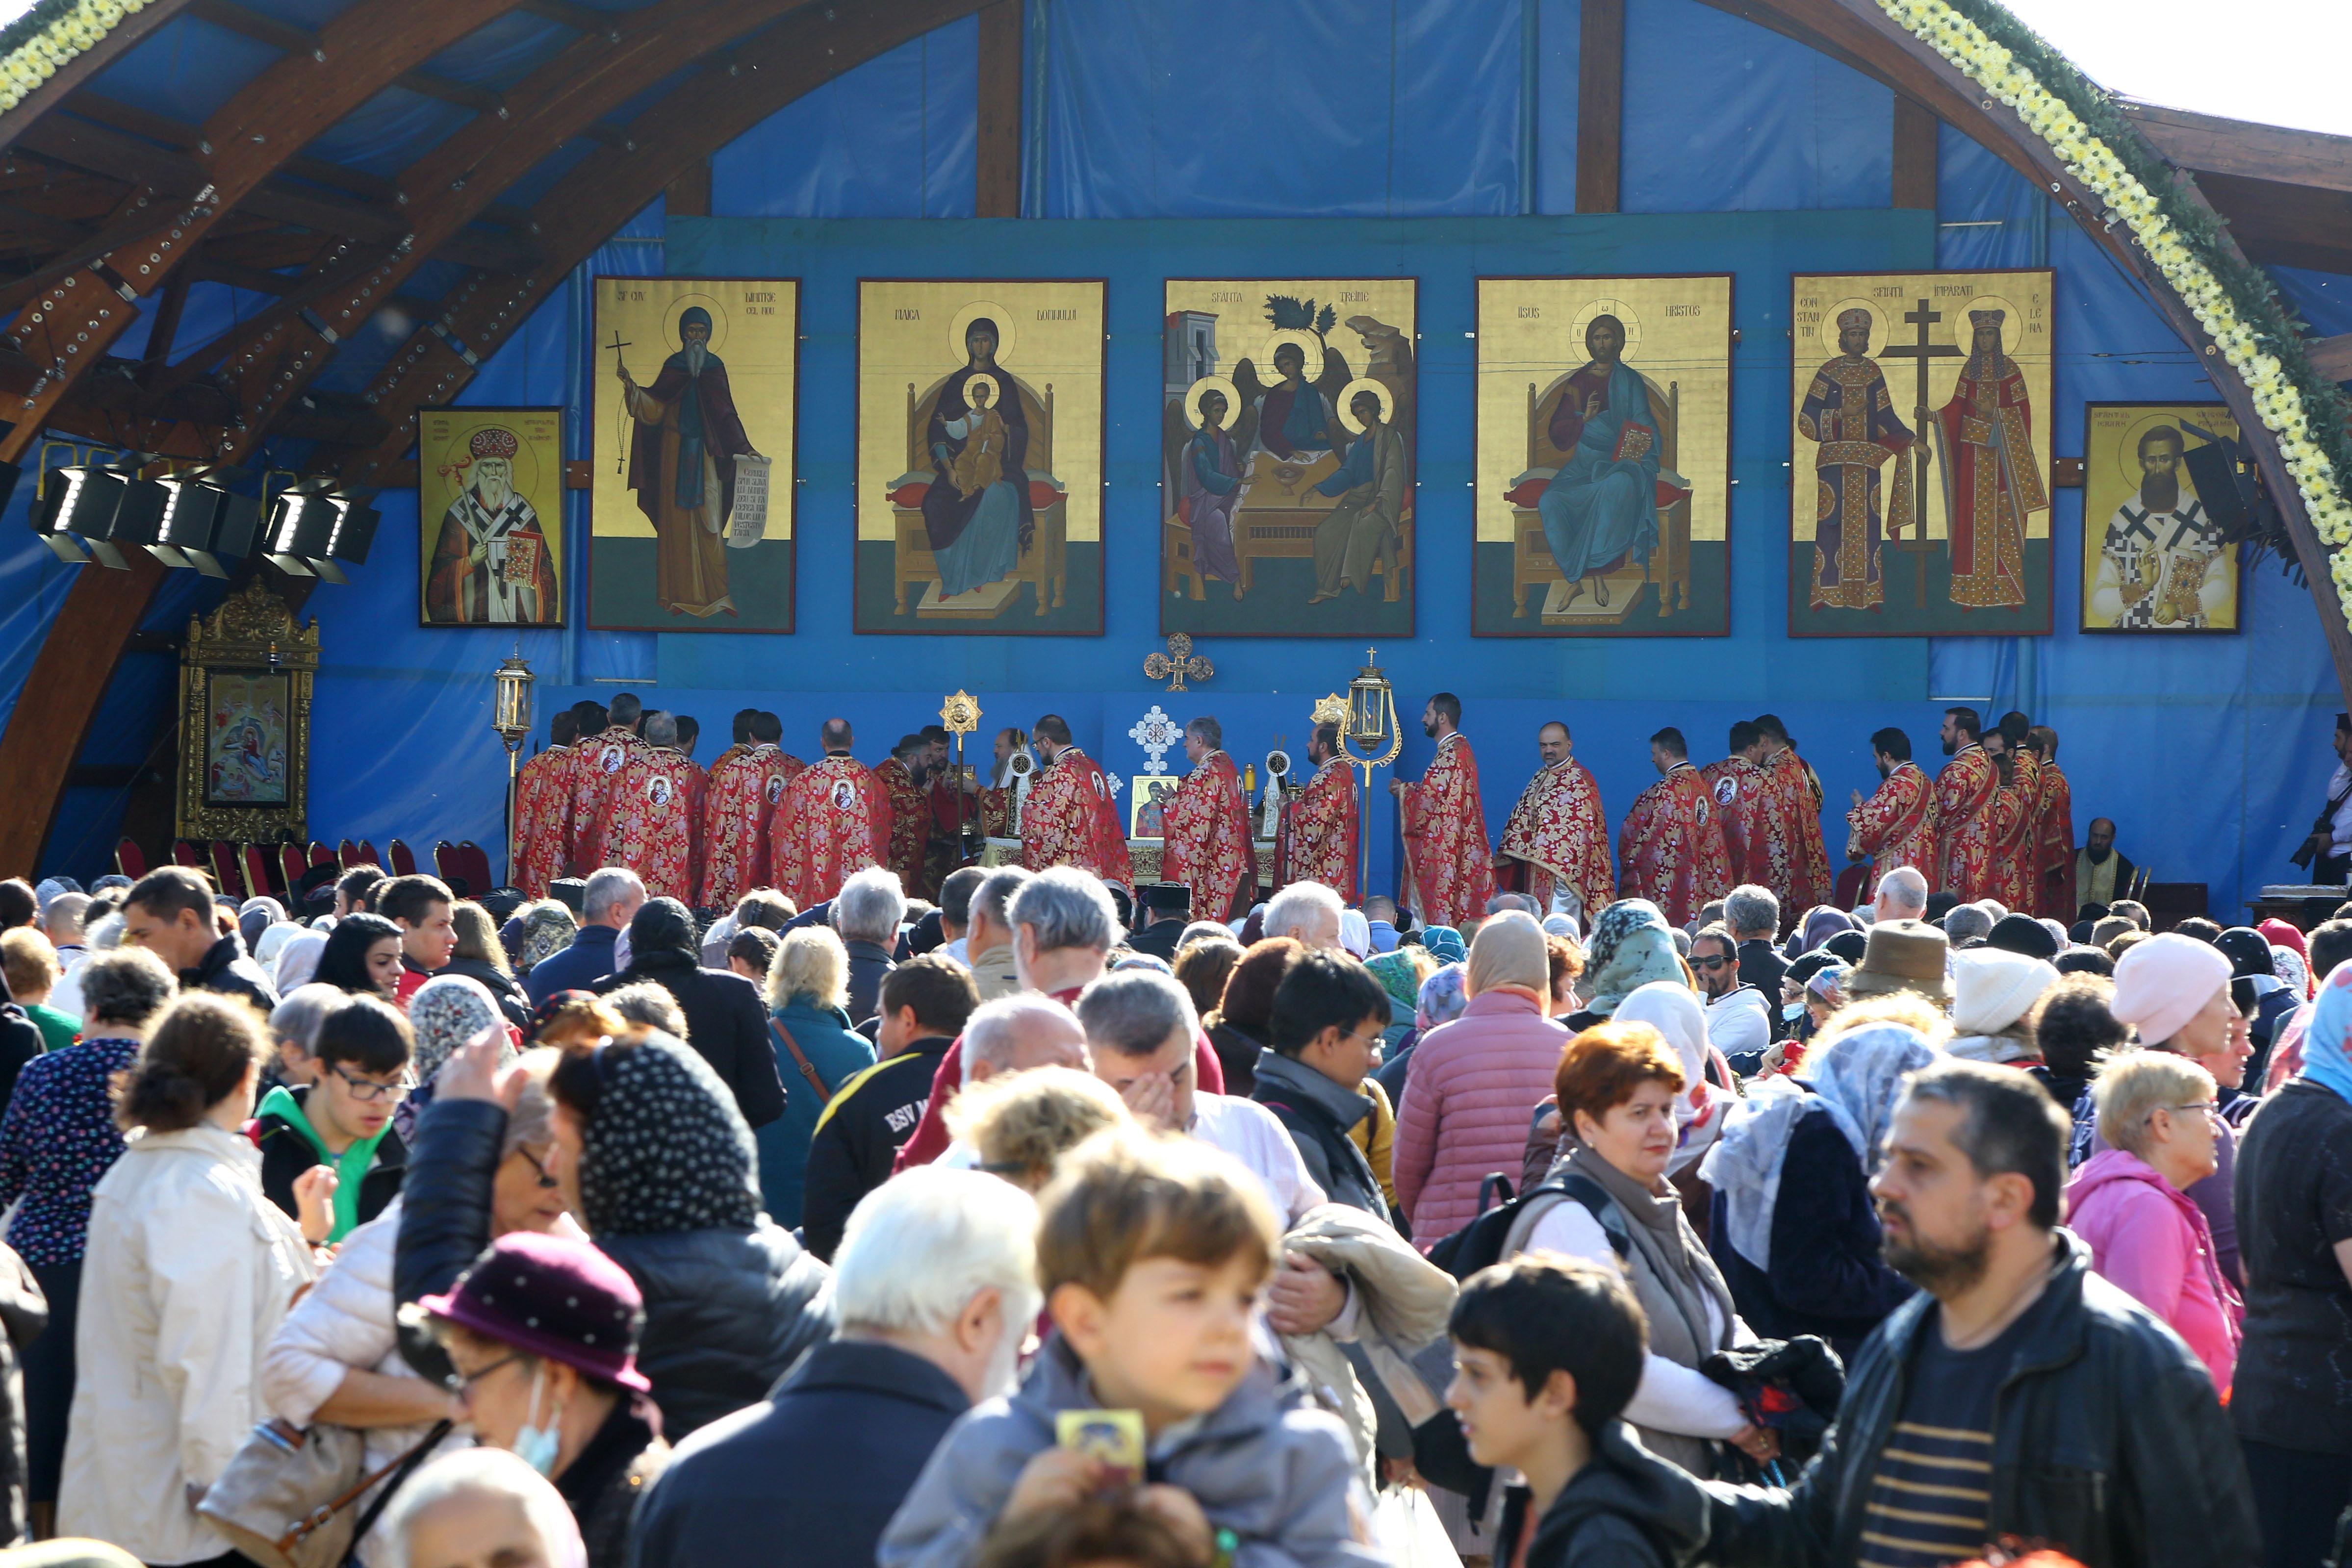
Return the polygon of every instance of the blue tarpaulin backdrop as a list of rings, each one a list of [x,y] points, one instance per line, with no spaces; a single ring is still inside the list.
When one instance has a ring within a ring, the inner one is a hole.
[[[1431,689],[1463,693],[1495,830],[1532,767],[1535,725],[1565,716],[1615,818],[1647,782],[1646,735],[1674,722],[1710,758],[1733,718],[1779,711],[1825,779],[1834,861],[1849,789],[1867,787],[1870,730],[1898,723],[1927,751],[1945,700],[2027,708],[2060,729],[2077,817],[2115,816],[2126,851],[2164,880],[2204,881],[2226,920],[2258,884],[2292,876],[2284,858],[2318,804],[2336,688],[2310,598],[2268,563],[2246,575],[2242,636],[2086,638],[2075,633],[2082,492],[2055,491],[2057,631],[2047,638],[1790,642],[1785,635],[1790,270],[2053,266],[2058,272],[2056,456],[2081,454],[2084,402],[2210,397],[2194,361],[2118,269],[1993,155],[1947,129],[1935,213],[1888,212],[1892,104],[1888,90],[1821,55],[1694,0],[1632,0],[1627,12],[1622,217],[1549,218],[1574,212],[1577,0],[1402,0],[1377,9],[1334,0],[1029,0],[1024,212],[1047,224],[973,223],[976,24],[941,27],[788,107],[713,161],[714,219],[666,219],[657,203],[562,287],[462,395],[464,402],[566,404],[574,456],[585,456],[589,276],[605,272],[804,277],[799,634],[791,637],[537,632],[520,641],[543,682],[540,713],[623,681],[705,722],[707,758],[737,706],[774,707],[804,754],[823,716],[849,716],[868,757],[936,713],[940,694],[960,685],[980,694],[990,727],[1058,709],[1116,773],[1144,768],[1127,729],[1150,706],[1220,715],[1236,756],[1302,739],[1307,702],[1345,684],[1361,651],[1334,643],[1216,642],[1219,674],[1199,695],[1163,698],[1139,674],[1156,636],[1160,277],[1354,269],[1421,277],[1423,390],[1416,638],[1380,651],[1408,712],[1402,773],[1416,776],[1429,749],[1411,720]],[[1467,637],[1472,277],[1616,270],[1737,273],[1732,634],[1726,640],[1504,642]],[[856,276],[1108,277],[1108,632],[1099,641],[853,637],[847,630]],[[314,835],[501,842],[502,752],[488,727],[489,676],[512,634],[417,629],[414,492],[386,492],[374,556],[352,584],[312,596],[325,626],[310,771]],[[72,575],[24,530],[24,495],[0,521],[0,716],[11,706]],[[126,660],[81,762],[139,761],[173,698],[172,659],[160,652]],[[442,131],[420,103],[393,102],[338,129],[334,157],[398,166]],[[121,818],[120,787],[73,790],[43,868],[94,873]],[[2324,332],[2352,330],[2352,279],[2281,269],[2283,291]],[[179,340],[196,344],[266,298],[199,284]],[[147,625],[172,631],[218,594],[178,573]],[[399,336],[377,331],[348,343],[330,384],[355,388]],[[189,29],[177,68],[193,71],[226,34]],[[1374,860],[1393,865],[1386,799],[1374,807]],[[572,544],[586,529],[584,496],[569,496]]]

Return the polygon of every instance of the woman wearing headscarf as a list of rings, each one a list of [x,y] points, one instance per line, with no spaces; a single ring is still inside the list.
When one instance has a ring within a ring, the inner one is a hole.
[[[2315,994],[2315,982],[2320,977],[2310,974],[2311,963],[2308,940],[2305,933],[2290,923],[2272,916],[2261,922],[2254,927],[2275,949],[2283,947],[2294,953],[2301,962],[2305,977],[2302,992],[2303,1000],[2309,1001]]]
[[[1816,905],[1808,912],[1785,944],[1783,956],[1792,959],[1821,947],[1834,936],[1856,929],[1853,917],[1843,911],[1828,905]]]
[[[426,981],[411,998],[409,1018],[415,1039],[411,1070],[418,1085],[394,1113],[393,1125],[404,1144],[412,1142],[415,1125],[436,1093],[436,1080],[440,1069],[458,1050],[488,1030],[495,1030],[511,1046],[503,1012],[488,990],[470,977],[443,973]],[[510,1048],[500,1054],[510,1060]]]
[[[304,928],[289,920],[280,920],[265,927],[251,950],[255,962],[274,976],[279,959],[289,945],[306,935]],[[285,988],[279,988],[279,995],[283,996]]]
[[[646,1315],[640,1361],[663,1415],[663,1431],[676,1439],[761,1398],[808,1346],[830,1336],[834,1328],[829,1271],[761,1211],[752,1136],[727,1088],[694,1051],[656,1032],[644,1030],[631,1038],[567,1049],[551,1081],[566,1195],[599,1248],[627,1270],[643,1295]]]
[[[1424,1250],[1475,1217],[1484,1176],[1519,1167],[1531,1111],[1549,1090],[1569,1032],[1548,1017],[1549,964],[1543,933],[1533,918],[1515,910],[1486,920],[1471,949],[1465,984],[1469,1002],[1458,1019],[1424,1037],[1413,1051],[1401,1108],[1393,1166],[1399,1204],[1409,1216],[1416,1245]]]
[[[257,952],[260,939],[273,925],[287,922],[285,907],[276,899],[266,895],[247,899],[239,907],[238,918],[239,934],[248,952]]]
[[[1571,1031],[1578,1031],[1611,1018],[1622,999],[1643,985],[1663,981],[1689,984],[1688,973],[1673,941],[1673,934],[1658,906],[1647,900],[1627,899],[1607,905],[1594,923],[1591,942],[1586,946],[1586,969],[1580,988],[1585,998],[1584,1009],[1560,1021]]]
[[[786,1099],[761,987],[731,972],[702,968],[691,915],[678,900],[665,897],[650,899],[637,909],[627,928],[630,957],[625,967],[595,982],[593,989],[602,995],[644,980],[659,984],[675,998],[686,1021],[685,1043],[704,1060],[732,1092],[745,1122],[756,1127],[782,1115]]]
[[[2233,1191],[2237,1124],[2259,1103],[2239,1090],[2252,1052],[2247,1020],[2233,998],[2230,959],[2216,947],[2177,933],[2162,933],[2134,943],[2117,961],[2109,1011],[2119,1021],[2137,1030],[2143,1047],[2170,1051],[2196,1061],[2215,1079],[2223,1124],[2216,1145],[2218,1169],[2186,1190],[2206,1217],[2213,1235],[2216,1256],[2225,1278],[2242,1279]],[[2094,1153],[2109,1146],[2095,1137]]]
[[[1436,963],[1428,955],[1421,955],[1418,966],[1415,954],[1402,949],[1374,956],[1365,966],[1381,984],[1390,999],[1391,1020],[1381,1036],[1384,1053],[1391,1054],[1414,1029],[1419,990],[1423,977],[1435,972]]]
[[[520,916],[517,948],[514,963],[515,972],[527,975],[541,961],[570,947],[580,928],[567,905],[551,898],[530,905]]]
[[[301,987],[314,982],[328,939],[328,933],[304,931],[288,940],[278,951],[273,976],[275,988],[282,998]]]
[[[1459,1017],[1468,999],[1465,994],[1466,964],[1456,962],[1441,966],[1420,982],[1415,999],[1412,1026],[1392,1049],[1384,1049],[1384,1061],[1374,1076],[1393,1104],[1401,1104],[1410,1073],[1410,1063],[1421,1040],[1434,1029]]]
[[[2328,1371],[2352,1362],[2352,1268],[2344,1241],[2352,1232],[2352,966],[2343,966],[2323,982],[2305,1033],[2303,1075],[2284,1084],[2248,1124],[2235,1174],[2247,1197],[2246,1226],[2242,1237],[2245,1316],[2229,1412],[2242,1445],[2269,1568],[2301,1568],[2326,1558],[2334,1544],[2336,1521],[2352,1499],[2352,1380]],[[2140,943],[2126,958],[2165,938]]]
[[[1450,925],[1436,925],[1424,927],[1421,935],[1421,946],[1442,965],[1466,962],[1467,946],[1459,930]]]
[[[2269,938],[2252,927],[2233,927],[2223,931],[2214,943],[2230,960],[2238,1005],[2249,1017],[2249,1039],[2254,1051],[2246,1069],[2244,1082],[2260,1090],[2279,1027],[2305,998],[2278,977]]]
[[[1833,1024],[1816,1038],[1797,1077],[1759,1081],[1733,1110],[1700,1172],[1717,1192],[1710,1245],[1745,1321],[1767,1339],[1815,1333],[1848,1358],[1874,1328],[1912,1292],[1881,1258],[1881,1231],[1867,1182],[1881,1163],[1885,1135],[1905,1076],[1936,1060],[1937,1052],[1917,1032],[1895,1022],[1867,1022],[1847,1030]]]

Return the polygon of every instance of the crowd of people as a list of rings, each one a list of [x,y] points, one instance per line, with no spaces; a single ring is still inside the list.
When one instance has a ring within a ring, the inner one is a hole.
[[[1455,920],[1304,879],[1211,915],[1182,881],[1133,887],[1074,864],[950,869],[929,899],[885,864],[850,865],[809,901],[770,875],[699,912],[625,864],[474,900],[431,877],[351,868],[303,909],[226,899],[186,867],[79,887],[0,883],[0,1206],[8,1421],[0,1422],[0,1531],[112,1563],[655,1568],[790,1555],[828,1568],[1537,1568],[1698,1563],[1931,1566],[2040,1552],[2092,1568],[2332,1562],[2351,1496],[2352,1284],[2352,909],[2312,930],[2152,925],[2127,898],[2066,924],[1889,865],[1859,907],[1791,906],[1761,883],[1715,883],[1683,919],[1638,896],[1563,910],[1546,890],[1492,892]]]

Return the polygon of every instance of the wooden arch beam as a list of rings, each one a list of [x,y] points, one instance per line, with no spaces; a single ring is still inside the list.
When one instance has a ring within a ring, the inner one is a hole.
[[[418,329],[389,362],[365,396],[388,430],[381,443],[351,451],[339,466],[343,482],[361,487],[382,484],[415,442],[415,414],[420,406],[447,402],[569,273],[677,178],[804,93],[914,37],[981,9],[989,0],[848,0],[800,11],[706,66],[709,89],[685,83],[630,123],[631,148],[603,148],[565,175],[531,210],[544,254],[542,265],[529,275],[481,272],[453,290],[442,314]]]

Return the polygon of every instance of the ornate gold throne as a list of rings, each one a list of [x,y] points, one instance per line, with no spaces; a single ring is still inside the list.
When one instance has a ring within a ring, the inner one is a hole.
[[[1658,510],[1659,543],[1644,569],[1623,563],[1603,576],[1620,594],[1606,610],[1592,605],[1589,597],[1573,619],[1580,624],[1612,625],[1623,623],[1638,595],[1612,580],[1639,573],[1639,580],[1657,585],[1661,616],[1689,605],[1691,504],[1687,496]],[[1527,590],[1564,580],[1550,550],[1537,507],[1513,504],[1512,601],[1514,620],[1532,614],[1526,602]],[[1549,440],[1550,423],[1574,373],[1571,370],[1539,391],[1535,383],[1528,383],[1528,470],[1511,482],[1513,493],[1533,481],[1549,482],[1570,458]],[[1660,465],[1663,470],[1679,470],[1679,382],[1672,381],[1663,387],[1644,374],[1643,380],[1657,425]]]
[[[1029,385],[1000,368],[993,373],[1000,383],[1010,383],[1019,397],[1030,433],[1025,459],[1028,481],[1051,486],[1055,497],[1049,506],[1036,507],[1034,535],[1021,555],[1010,580],[1032,585],[1038,616],[1064,604],[1066,581],[1066,492],[1052,473],[1054,390],[1048,382],[1041,398]],[[929,422],[949,378],[943,377],[919,398],[914,383],[908,383],[907,423],[908,471],[890,485],[895,528],[893,577],[897,614],[905,615],[924,585],[940,583],[940,576],[919,503],[909,507],[896,500],[911,487],[939,483],[923,439]]]

